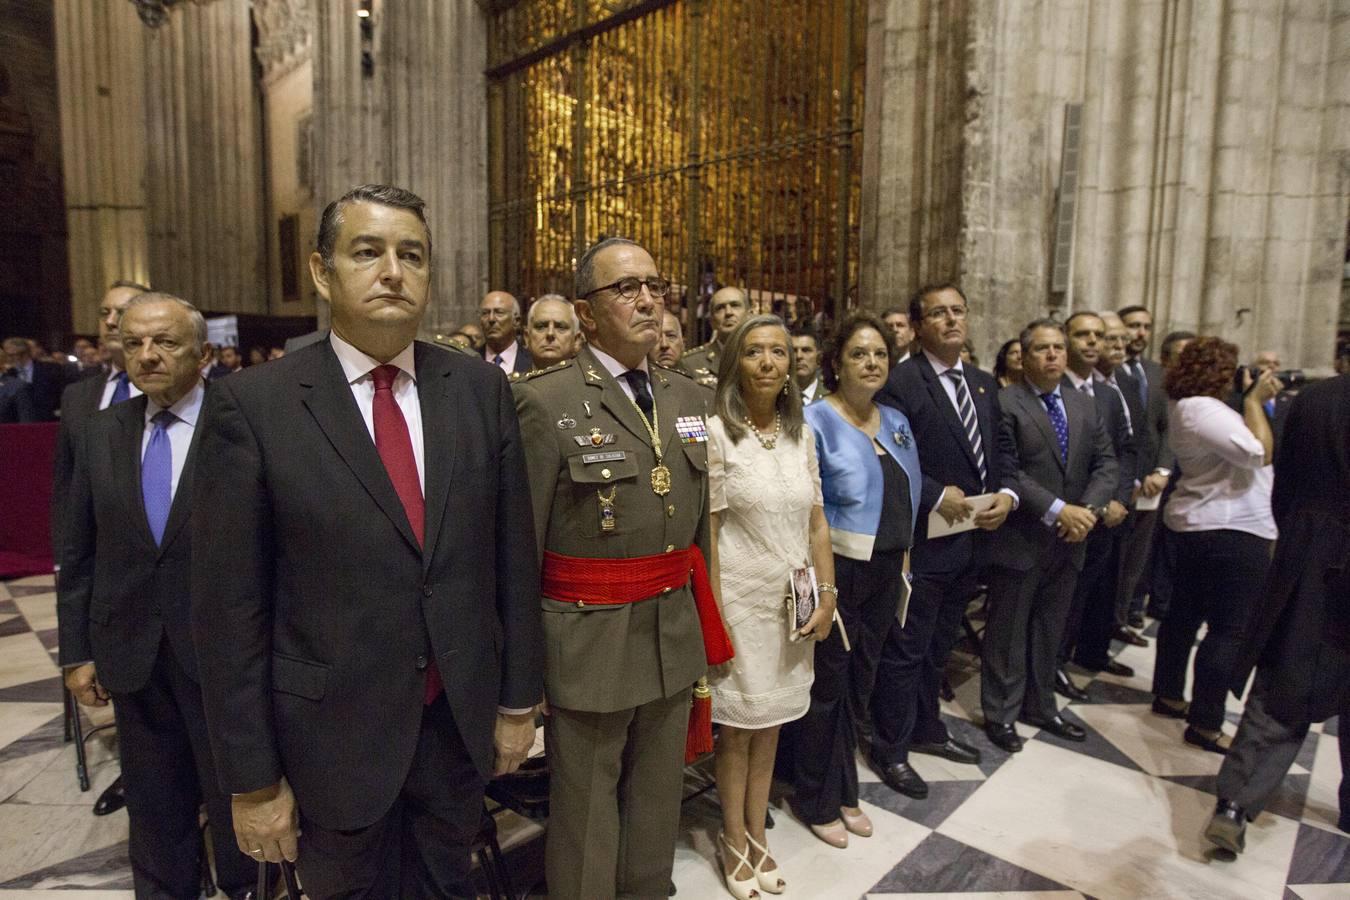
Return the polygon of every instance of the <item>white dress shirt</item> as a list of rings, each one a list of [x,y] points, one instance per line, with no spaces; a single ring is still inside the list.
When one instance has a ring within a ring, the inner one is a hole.
[[[388,362],[400,369],[391,391],[407,425],[416,465],[420,485],[425,496],[425,477],[423,428],[416,382],[414,349],[412,342]],[[372,371],[381,365],[379,361],[345,341],[335,331],[330,333],[330,340],[373,442],[375,435],[373,413],[374,385]]]
[[[485,345],[484,352],[484,359],[489,363],[494,363],[494,358],[500,355],[501,361],[500,366],[505,372],[510,373],[514,371],[518,350],[518,342],[513,340],[507,347],[498,352],[494,352],[490,347]]]
[[[601,350],[595,344],[589,344],[590,349],[600,363],[616,380],[620,388],[631,401],[636,399],[632,388],[626,378],[621,376],[631,370],[611,356]],[[636,368],[650,376],[647,359],[645,355]]]
[[[111,404],[112,397],[117,385],[118,376],[123,372],[114,366],[110,373],[106,376],[98,408],[100,410],[108,408]],[[128,378],[129,399],[142,395],[142,391]]]
[[[809,385],[801,391],[803,405],[807,405],[815,401],[818,397],[823,396],[823,385],[821,375],[818,373]]]
[[[204,383],[199,380],[192,389],[168,409],[176,417],[165,429],[170,442],[172,458],[171,497],[175,496],[198,419],[204,397]],[[141,449],[142,462],[154,431],[153,418],[165,408],[148,399],[145,412]]]
[[[1264,446],[1247,427],[1242,415],[1217,398],[1199,396],[1182,399],[1171,407],[1168,436],[1182,475],[1164,511],[1164,523],[1174,531],[1237,530],[1273,541],[1278,535],[1271,507],[1273,467],[1265,464]]]

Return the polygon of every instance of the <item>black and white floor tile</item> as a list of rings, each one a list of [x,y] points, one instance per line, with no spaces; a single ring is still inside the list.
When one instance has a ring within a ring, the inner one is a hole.
[[[1315,728],[1269,811],[1249,826],[1246,853],[1230,862],[1210,854],[1201,832],[1212,810],[1220,758],[1182,743],[1183,724],[1149,712],[1153,649],[1125,647],[1118,658],[1137,670],[1132,678],[1075,673],[1092,698],[1086,703],[1065,704],[1064,716],[1088,730],[1088,741],[1076,745],[1020,725],[1027,749],[1013,757],[990,746],[978,726],[978,672],[974,661],[958,653],[951,667],[956,698],[942,706],[951,731],[985,753],[980,765],[961,765],[918,755],[911,760],[930,785],[929,797],[920,802],[893,793],[859,762],[862,799],[877,833],[838,851],[817,840],[791,814],[786,801],[776,799],[770,841],[793,896],[801,898],[1102,898],[1215,898],[1323,900],[1350,898],[1350,837],[1337,829],[1340,770],[1335,720]],[[42,900],[63,891],[87,900],[131,898],[125,812],[94,818],[89,808],[118,771],[112,735],[105,731],[87,742],[92,789],[81,793],[76,782],[74,746],[64,740],[59,672],[55,662],[55,597],[50,576],[0,583],[0,900]],[[719,819],[715,792],[695,793],[709,777],[706,765],[692,771],[674,873],[680,898],[723,898],[713,846]],[[522,891],[539,877],[539,825],[508,815],[501,820],[504,845]],[[108,712],[97,710],[87,726],[108,720]]]

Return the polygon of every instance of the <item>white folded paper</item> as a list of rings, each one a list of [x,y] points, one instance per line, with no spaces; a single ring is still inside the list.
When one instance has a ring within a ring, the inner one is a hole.
[[[1135,505],[1135,509],[1141,511],[1153,511],[1159,508],[1162,495],[1162,491],[1152,497],[1148,497],[1141,495],[1136,498]]]
[[[927,537],[933,539],[961,533],[975,528],[975,515],[992,507],[998,495],[994,493],[987,493],[964,498],[973,506],[973,513],[964,520],[950,525],[935,508],[929,515]]]

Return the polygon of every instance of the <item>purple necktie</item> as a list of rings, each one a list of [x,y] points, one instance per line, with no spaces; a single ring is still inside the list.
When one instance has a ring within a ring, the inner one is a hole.
[[[129,399],[129,379],[127,373],[125,371],[117,373],[115,378],[116,384],[111,396],[109,405],[113,405],[125,401]]]
[[[161,545],[172,502],[172,470],[173,462],[171,442],[166,429],[177,418],[167,410],[162,410],[152,418],[153,431],[143,457],[141,477],[143,501],[148,524],[157,545]]]

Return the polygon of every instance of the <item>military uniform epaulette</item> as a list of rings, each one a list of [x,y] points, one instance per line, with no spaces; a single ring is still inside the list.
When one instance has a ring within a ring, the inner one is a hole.
[[[704,344],[687,350],[682,354],[681,359],[683,359],[695,354],[715,349],[715,341],[710,340]]]
[[[531,380],[540,376],[559,371],[566,368],[572,364],[572,360],[562,360],[557,363],[542,369],[536,369],[526,373],[522,376],[524,380]],[[513,381],[518,379],[512,379]]]

